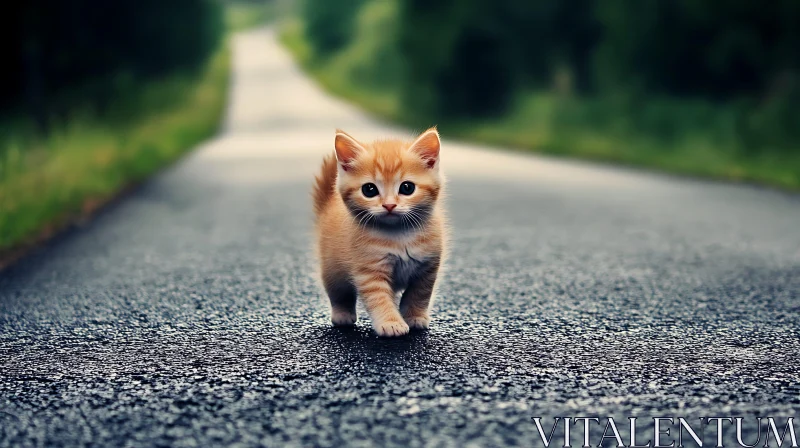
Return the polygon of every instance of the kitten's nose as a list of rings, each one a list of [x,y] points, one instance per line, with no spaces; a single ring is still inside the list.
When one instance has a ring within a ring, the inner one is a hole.
[[[392,212],[392,211],[396,206],[396,204],[383,204],[383,207],[387,209],[388,212]]]

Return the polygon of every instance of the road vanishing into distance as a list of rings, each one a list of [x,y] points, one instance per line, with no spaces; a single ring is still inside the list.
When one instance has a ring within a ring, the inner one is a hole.
[[[323,92],[296,67],[267,27],[235,36],[231,99],[223,132],[101,213],[95,220],[62,236],[0,274],[0,446],[404,446],[543,446],[532,417],[541,417],[548,434],[554,417],[614,417],[625,433],[628,418],[744,416],[746,442],[755,440],[756,416],[792,417],[800,406],[800,197],[772,190],[687,179],[628,169],[528,155],[450,141],[443,126],[442,168],[448,177],[446,202],[452,226],[452,249],[441,281],[430,330],[395,339],[376,338],[362,309],[357,329],[332,329],[325,300],[315,276],[309,187],[323,154],[331,151],[337,126],[365,141],[380,136],[413,136],[412,131],[382,124]],[[573,425],[572,446],[583,445],[582,425]],[[598,444],[603,427],[593,427],[592,445]],[[652,440],[652,420],[639,441]]]

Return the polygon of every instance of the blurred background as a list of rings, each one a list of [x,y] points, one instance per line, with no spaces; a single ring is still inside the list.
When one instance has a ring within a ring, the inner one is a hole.
[[[436,123],[443,127],[445,135],[552,153],[628,163],[691,174],[754,181],[796,189],[800,182],[800,2],[789,0],[762,2],[750,0],[405,0],[304,0],[296,20],[284,30],[284,42],[326,88],[388,118],[419,127]]]
[[[230,65],[227,37],[234,32],[266,21],[270,5],[264,1],[175,0],[64,1],[35,0],[7,4],[0,19],[0,46],[5,62],[0,75],[0,254],[45,237],[76,218],[84,216],[118,194],[120,190],[143,179],[217,131],[224,110]]]
[[[59,1],[39,0],[7,4],[0,29],[5,66],[0,79],[0,252],[47,233],[75,215],[89,212],[127,186],[139,181],[217,131],[224,110],[230,63],[227,41],[232,32],[271,22],[298,63],[326,89],[388,120],[419,128],[437,124],[446,137],[491,143],[524,150],[637,165],[671,172],[753,182],[790,190],[800,190],[800,2],[793,0],[504,0],[177,0]]]

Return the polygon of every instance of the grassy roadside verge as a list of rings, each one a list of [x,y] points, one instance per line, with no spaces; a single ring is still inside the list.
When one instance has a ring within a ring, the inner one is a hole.
[[[76,114],[59,126],[47,137],[39,138],[22,131],[23,126],[9,126],[2,138],[0,152],[0,267],[27,246],[45,238],[74,220],[91,212],[111,199],[126,187],[144,179],[217,131],[225,105],[228,82],[230,51],[225,45],[209,61],[198,76],[175,76],[137,88],[120,103],[120,116],[114,119],[114,111],[100,120],[92,114]]]
[[[677,101],[654,103],[642,112],[650,126],[639,126],[621,121],[609,124],[607,117],[614,114],[613,105],[577,98],[566,98],[538,91],[519,94],[515,107],[504,116],[491,120],[441,121],[437,123],[447,137],[554,155],[610,162],[693,176],[761,184],[793,191],[800,191],[800,148],[793,152],[769,150],[755,153],[739,150],[728,131],[734,119],[723,109],[714,109],[707,105],[682,103]],[[366,82],[355,82],[345,74],[354,61],[360,62],[365,56],[346,52],[328,61],[317,61],[304,37],[301,22],[293,21],[284,25],[280,39],[302,67],[328,91],[353,103],[381,118],[418,128],[432,124],[415,122],[413,111],[404,111],[400,105],[399,95],[390,85],[372,86]]]

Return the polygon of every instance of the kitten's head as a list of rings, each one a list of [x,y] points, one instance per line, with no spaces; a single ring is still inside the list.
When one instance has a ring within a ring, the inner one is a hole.
[[[364,145],[342,131],[336,131],[335,150],[339,168],[337,184],[340,193],[348,209],[359,225],[388,233],[412,232],[420,229],[426,224],[438,199],[442,184],[439,169],[440,138],[436,129],[432,128],[422,133],[415,141],[410,143],[397,140],[381,140]]]

